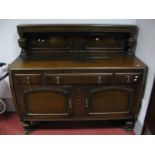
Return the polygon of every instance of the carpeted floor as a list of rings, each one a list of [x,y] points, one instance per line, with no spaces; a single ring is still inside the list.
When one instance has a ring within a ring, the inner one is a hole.
[[[128,131],[123,128],[123,125],[122,127],[118,127],[118,123],[117,125],[113,123],[105,122],[102,121],[98,122],[54,122],[45,122],[40,125],[29,134],[34,135],[134,135],[134,132],[132,131]],[[7,114],[0,115],[0,135],[23,135],[23,129],[22,124],[19,120],[18,115],[17,117],[16,113],[5,113]]]

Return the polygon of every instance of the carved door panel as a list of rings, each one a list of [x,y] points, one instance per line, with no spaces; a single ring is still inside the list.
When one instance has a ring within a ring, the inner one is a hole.
[[[69,87],[46,87],[33,86],[29,87],[20,87],[20,94],[18,94],[18,102],[21,102],[22,107],[21,108],[22,112],[25,117],[29,117],[32,119],[45,119],[49,118],[47,119],[53,118],[51,119],[58,118],[68,118],[72,116],[72,105],[71,88]]]
[[[97,118],[113,119],[118,118],[130,118],[132,114],[134,98],[134,88],[130,87],[116,86],[106,86],[104,87],[91,87],[87,89],[87,96],[85,99],[85,111],[87,115],[87,116],[91,117],[90,116]]]

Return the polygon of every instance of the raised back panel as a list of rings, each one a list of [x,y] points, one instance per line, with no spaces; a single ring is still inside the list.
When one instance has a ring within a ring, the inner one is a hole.
[[[22,49],[21,55],[36,54],[34,55],[41,54],[54,54],[58,55],[64,53],[67,55],[72,54],[81,54],[83,53],[91,55],[103,55],[107,54],[120,55],[134,55],[135,47],[136,45],[137,27],[133,25],[19,25],[17,27],[20,38],[19,40],[19,44]]]

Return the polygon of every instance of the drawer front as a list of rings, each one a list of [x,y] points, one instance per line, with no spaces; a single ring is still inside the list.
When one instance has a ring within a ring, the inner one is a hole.
[[[63,74],[58,75],[48,74],[45,75],[45,83],[48,84],[107,84],[111,81],[112,73],[108,73],[104,74],[95,74],[91,75],[87,74],[87,75],[83,74],[81,75],[77,74],[75,75],[76,74],[71,75]]]
[[[141,73],[116,73],[114,78],[113,83],[124,84],[138,84],[141,79]]]
[[[140,73],[91,73],[75,74],[48,74],[44,73],[46,74],[15,74],[15,80],[17,84],[22,85],[42,85],[43,83],[46,85],[70,85],[83,84],[87,85],[92,84],[130,84],[138,84],[139,82],[142,78],[142,74]]]
[[[17,84],[22,85],[41,85],[42,83],[42,78],[41,74],[15,74],[15,80]]]

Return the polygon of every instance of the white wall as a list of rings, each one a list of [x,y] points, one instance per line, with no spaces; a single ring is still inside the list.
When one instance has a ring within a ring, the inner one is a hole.
[[[65,19],[53,20],[24,20],[20,19],[22,20],[0,20],[0,62],[3,62],[10,63],[18,56],[20,52],[20,48],[18,46],[18,41],[17,43],[18,38],[17,29],[16,30],[16,25],[21,24],[40,24],[45,23],[43,24],[58,23],[82,23],[106,24],[136,24],[136,20],[135,19],[131,20],[133,19],[127,20],[129,19],[118,20],[114,19],[106,20],[100,20],[94,19],[90,20],[77,19],[69,20]],[[6,98],[11,97],[11,93],[9,88],[8,79],[1,81],[0,84],[0,98]]]
[[[150,93],[151,93],[153,82],[155,74],[155,20],[137,20],[137,24],[139,28],[138,41],[136,53],[136,56],[142,60],[148,67],[148,74],[147,79],[145,92],[143,100],[143,102],[140,113],[138,119],[141,125],[143,125],[144,120],[146,112],[150,97]],[[140,133],[141,131],[141,129],[137,129],[139,130]]]

